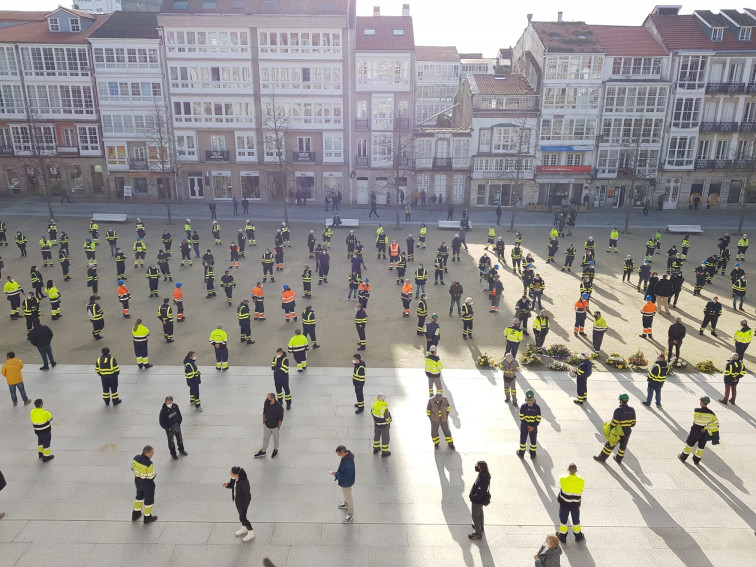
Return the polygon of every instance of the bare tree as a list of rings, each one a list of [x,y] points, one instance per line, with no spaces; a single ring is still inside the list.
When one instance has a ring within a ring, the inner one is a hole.
[[[738,234],[742,234],[747,204],[752,201],[756,200],[756,134],[752,134],[747,138],[743,138],[742,133],[739,140],[744,143],[735,151],[733,163],[733,169],[736,173],[731,178],[731,182],[730,191],[733,191],[733,183],[739,186],[740,192],[738,198],[738,205],[740,209],[739,220],[737,231]]]
[[[290,118],[282,104],[278,103],[274,92],[269,101],[263,102],[263,114],[262,121],[264,144],[263,152],[272,152],[277,168],[277,181],[273,181],[267,189],[272,201],[280,190],[283,207],[284,222],[288,223],[288,188],[290,184],[295,182],[293,169],[287,160],[286,149],[286,140],[291,124]]]
[[[18,131],[21,137],[19,141],[25,155],[17,160],[24,169],[30,184],[40,187],[47,201],[50,218],[54,218],[52,203],[53,177],[59,174],[57,152],[56,137],[54,125],[45,123],[38,120],[31,110],[27,106],[26,113],[26,123],[22,126],[18,126]]]
[[[175,134],[170,119],[164,106],[156,102],[148,120],[148,124],[144,134],[144,139],[147,145],[147,163],[145,164],[150,171],[160,173],[162,178],[169,185],[164,190],[161,199],[166,206],[168,220],[168,224],[172,224],[171,201],[171,195],[175,194],[177,199],[181,199],[178,191],[179,165]]]
[[[515,138],[516,154],[514,157],[514,171],[509,173],[509,177],[514,179],[514,183],[511,189],[511,214],[509,232],[513,232],[514,230],[517,205],[522,199],[523,191],[522,181],[526,162],[529,158],[531,134],[526,117],[524,117],[513,120],[515,127]]]
[[[415,136],[409,128],[409,117],[403,116],[393,119],[393,129],[384,133],[378,137],[379,153],[385,158],[388,164],[388,183],[386,187],[386,195],[394,194],[395,224],[396,228],[400,228],[400,191],[407,188],[407,179],[413,170],[415,151]]]

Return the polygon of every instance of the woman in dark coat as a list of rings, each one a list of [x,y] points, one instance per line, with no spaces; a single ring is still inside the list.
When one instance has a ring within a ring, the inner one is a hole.
[[[537,553],[534,557],[535,561],[535,567],[560,567],[560,557],[562,553],[559,540],[555,534],[549,534]]]
[[[469,494],[469,498],[471,503],[473,526],[475,530],[473,533],[468,535],[469,539],[474,540],[478,540],[482,538],[484,527],[484,521],[483,506],[489,505],[491,497],[489,491],[490,481],[491,477],[489,472],[487,463],[484,461],[478,461],[475,466],[475,470],[478,474]]]
[[[235,465],[231,470],[231,480],[223,485],[223,486],[232,490],[232,501],[234,501],[238,512],[242,528],[235,532],[236,537],[244,536],[242,541],[247,542],[253,540],[255,536],[254,530],[247,518],[247,513],[251,500],[250,486],[247,475],[244,469]]]

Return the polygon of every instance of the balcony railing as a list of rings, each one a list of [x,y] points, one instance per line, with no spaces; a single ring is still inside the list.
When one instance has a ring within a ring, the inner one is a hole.
[[[148,170],[148,160],[144,158],[129,158],[128,163],[129,161],[129,169],[134,170]]]
[[[728,82],[726,83],[707,83],[705,91],[708,94],[735,94],[744,93],[746,87],[745,83],[732,83]]]
[[[356,118],[355,121],[355,129],[358,130],[368,130],[369,128],[369,119],[365,118]]]
[[[752,93],[756,93],[756,83],[749,83],[746,87],[746,92],[750,94]]]
[[[700,132],[736,132],[738,129],[738,122],[709,122],[702,122],[699,129]]]
[[[8,156],[9,155],[14,155],[13,145],[0,145],[0,155]]]
[[[433,170],[452,170],[452,158],[441,158],[435,157],[437,158],[433,158]]]
[[[635,177],[639,179],[655,178],[657,171],[653,168],[649,168],[639,167],[635,169],[631,167],[622,167],[617,169],[617,178],[628,178]]]
[[[316,152],[305,152],[295,151],[292,152],[293,156],[293,162],[316,162]]]
[[[696,159],[695,164],[695,169],[732,169],[733,164],[733,160],[725,159]]]
[[[754,170],[756,167],[756,161],[751,159],[735,159],[733,162],[733,169],[750,170]]]
[[[205,157],[206,161],[229,161],[229,150],[205,150]]]
[[[356,156],[355,159],[355,165],[358,167],[365,167],[369,166],[369,157],[367,156]]]
[[[752,132],[756,131],[756,122],[741,122],[739,128],[740,132]]]
[[[398,118],[394,119],[394,125],[395,129],[407,129],[410,127],[410,123],[409,118],[405,117],[403,118]]]

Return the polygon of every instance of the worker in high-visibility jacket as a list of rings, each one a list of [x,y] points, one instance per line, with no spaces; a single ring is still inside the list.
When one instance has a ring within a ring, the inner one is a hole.
[[[144,368],[147,369],[151,368],[153,365],[149,363],[148,350],[148,343],[149,329],[144,326],[141,319],[137,319],[132,329],[134,350],[138,365],[140,369]]]
[[[649,339],[653,337],[653,332],[652,327],[653,323],[653,319],[657,312],[656,304],[653,301],[653,297],[649,295],[646,298],[646,304],[641,308],[643,331],[639,337]]]
[[[173,301],[174,305],[176,305],[176,318],[177,322],[182,322],[185,320],[185,316],[183,304],[183,297],[182,284],[181,282],[177,282],[172,293]]]
[[[105,405],[109,405],[112,400],[114,407],[122,402],[118,393],[118,381],[120,369],[116,360],[110,353],[110,349],[104,346],[101,350],[101,356],[96,360],[95,370],[101,380],[103,394],[102,395]]]
[[[93,326],[92,336],[97,340],[102,340],[101,332],[104,327],[104,313],[102,309],[96,301],[97,297],[91,294],[89,302],[86,307],[88,317]]]
[[[227,347],[228,338],[227,334],[223,329],[222,325],[218,324],[215,329],[210,333],[209,341],[213,346],[215,350],[216,364],[216,369],[225,371],[228,370],[228,345]]]
[[[228,306],[232,305],[233,290],[236,285],[233,275],[231,275],[229,270],[225,270],[223,276],[221,276],[221,285],[227,298],[227,302]]]
[[[44,462],[51,460],[55,457],[51,453],[50,445],[51,443],[51,423],[53,418],[51,413],[44,408],[44,404],[42,399],[36,399],[34,403],[35,407],[30,413],[30,417],[38,442],[38,457]]]
[[[629,397],[626,393],[619,394],[619,407],[614,410],[613,417],[609,425],[611,431],[621,427],[622,436],[616,437],[611,432],[600,454],[592,458],[599,462],[605,462],[611,454],[615,446],[619,445],[618,454],[613,458],[618,464],[622,463],[629,440],[633,428],[636,424],[636,414],[634,409],[628,405]]]
[[[52,320],[58,320],[61,316],[61,296],[60,292],[54,283],[55,282],[51,279],[47,281],[46,287],[47,295],[50,301]]]
[[[136,521],[144,514],[144,523],[148,524],[157,520],[159,518],[151,513],[154,505],[155,485],[154,479],[156,475],[154,471],[154,466],[151,459],[154,455],[154,450],[152,446],[146,444],[141,454],[135,456],[132,461],[131,468],[135,476],[136,495],[132,513],[132,521]]]
[[[519,416],[520,422],[520,438],[519,449],[516,453],[518,457],[523,458],[527,447],[532,458],[536,458],[538,427],[541,421],[541,410],[535,400],[535,396],[533,390],[527,390],[525,394],[526,402],[520,406]],[[526,444],[528,437],[530,442],[528,447]]]
[[[587,400],[587,379],[591,376],[593,367],[590,354],[586,352],[581,352],[580,355],[581,360],[577,367],[573,367],[571,374],[575,376],[576,380],[577,398],[572,401],[576,404],[581,405]]]
[[[281,307],[284,311],[286,322],[297,321],[297,314],[295,308],[295,292],[287,285],[282,285],[281,303]]]
[[[693,451],[695,446],[697,445],[693,459],[694,464],[698,465],[702,459],[707,441],[711,439],[713,445],[719,444],[719,423],[715,413],[707,407],[711,399],[707,396],[700,397],[700,407],[694,410],[693,419],[694,422],[687,438],[682,453],[677,456],[683,463]]]
[[[354,405],[355,409],[355,415],[364,412],[364,400],[363,391],[365,383],[366,373],[366,365],[360,354],[353,354],[353,386],[355,391],[356,401]]]
[[[277,348],[275,356],[271,364],[273,372],[277,400],[280,405],[285,400],[287,405],[286,410],[291,409],[292,398],[289,386],[289,362],[287,356],[282,348]]]
[[[609,244],[607,252],[612,252],[612,248],[614,253],[618,253],[618,245],[619,233],[616,227],[613,227],[610,232],[609,239]]]
[[[419,241],[418,246],[422,248],[426,248],[427,226],[423,223],[421,223],[421,226],[419,232]]]
[[[6,297],[10,303],[10,316],[12,320],[20,317],[19,310],[21,302],[21,295],[23,291],[20,285],[16,282],[12,276],[7,276],[7,281],[4,285],[3,290],[6,295]]]
[[[734,335],[735,348],[740,360],[744,360],[744,356],[747,349],[753,339],[753,331],[749,326],[747,320],[744,319],[740,321],[741,328]]]
[[[135,254],[134,267],[136,269],[139,263],[142,267],[144,267],[144,262],[146,255],[146,243],[139,236],[135,242],[133,246],[133,250]]]
[[[442,391],[438,390],[435,395],[430,398],[426,408],[426,412],[429,418],[431,425],[431,435],[435,450],[440,448],[440,437],[438,432],[439,426],[444,434],[448,449],[455,450],[453,439],[450,430],[448,422],[449,418],[450,406],[448,399],[444,397]]]
[[[485,246],[485,250],[489,250],[489,246],[494,246],[496,238],[496,234],[495,229],[493,225],[489,225],[488,233],[487,242]]]
[[[441,381],[441,377],[442,363],[437,353],[437,346],[432,345],[426,355],[425,362],[425,372],[428,379],[429,397],[434,397],[434,386],[436,393],[443,394],[443,387]]]
[[[194,406],[196,411],[200,412],[204,411],[201,405],[200,395],[201,373],[198,368],[196,362],[196,352],[192,351],[189,351],[183,362],[186,381],[189,388],[190,396],[190,405]]]
[[[371,412],[374,422],[374,430],[373,453],[376,454],[380,451],[382,457],[387,457],[392,454],[389,450],[391,417],[385,395],[380,392],[372,405]]]
[[[398,243],[394,239],[389,247],[390,270],[393,270],[394,267],[398,262],[400,254],[400,248]]]
[[[164,298],[162,304],[159,308],[157,316],[160,321],[163,328],[164,336],[166,343],[170,343],[174,342],[173,338],[174,326],[173,312],[171,307],[169,298]]]
[[[749,240],[747,234],[743,234],[741,238],[737,241],[737,247],[736,260],[741,260],[745,261],[745,255],[747,250],[749,246]]]
[[[737,386],[740,380],[746,373],[745,365],[739,358],[738,353],[733,353],[725,366],[724,380],[725,388],[724,397],[718,401],[724,404],[732,403],[734,406],[737,393]]]
[[[255,341],[251,341],[251,314],[249,306],[250,298],[244,298],[237,308],[237,316],[240,328],[240,341],[249,344],[254,344]]]
[[[40,318],[41,314],[40,306],[40,302],[35,296],[33,292],[29,292],[27,296],[22,303],[22,309],[26,320],[27,334],[27,340],[30,340],[29,335],[33,327],[33,321]]]
[[[121,303],[124,318],[130,318],[129,305],[129,301],[131,297],[128,289],[125,285],[124,281],[119,279],[117,283],[118,283],[117,294],[118,298]]]
[[[307,352],[309,349],[309,344],[307,338],[302,334],[300,329],[297,328],[289,342],[288,347],[288,352],[292,353],[293,357],[297,364],[297,371],[301,373],[307,368]]]
[[[580,521],[580,510],[582,495],[585,484],[583,477],[577,475],[577,466],[573,463],[568,466],[568,474],[560,476],[560,491],[557,499],[559,503],[559,514],[560,526],[558,536],[559,540],[563,543],[567,542],[569,516],[571,515],[573,531],[576,542],[582,541],[584,538],[581,528]]]
[[[159,269],[153,264],[149,264],[149,265],[145,273],[145,278],[148,279],[149,293],[149,297],[159,297],[159,291],[158,289],[161,275]]]
[[[43,267],[53,267],[52,254],[52,242],[48,239],[46,235],[42,235],[42,237],[39,242],[43,263]]]
[[[254,320],[265,320],[264,309],[264,292],[262,284],[260,281],[258,281],[252,291],[252,300],[254,304]]]
[[[514,319],[512,325],[508,326],[503,333],[506,339],[506,343],[505,354],[510,353],[516,358],[520,343],[523,339],[523,333],[521,329],[521,323],[520,319]]]
[[[321,347],[317,344],[316,333],[316,318],[315,313],[311,305],[307,305],[302,314],[303,324],[303,335],[312,342],[313,350]]]
[[[643,405],[650,406],[653,394],[655,394],[657,407],[661,409],[661,390],[666,380],[669,370],[665,355],[660,354],[657,358],[655,363],[649,371],[647,379],[647,399],[643,401]]]

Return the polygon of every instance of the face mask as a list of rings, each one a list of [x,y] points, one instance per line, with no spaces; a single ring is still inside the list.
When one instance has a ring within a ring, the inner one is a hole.
[[[173,404],[166,403],[166,407],[170,409],[171,408]]]
[[[195,356],[190,360],[195,361],[196,361],[197,357]]]
[[[359,362],[355,359],[353,359],[353,364],[357,364]]]
[[[544,548],[549,549],[550,547],[549,543],[547,542],[549,541],[544,541],[544,543],[542,544]]]

